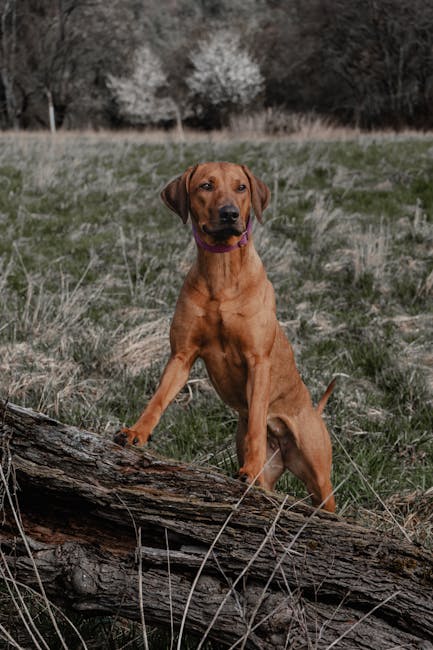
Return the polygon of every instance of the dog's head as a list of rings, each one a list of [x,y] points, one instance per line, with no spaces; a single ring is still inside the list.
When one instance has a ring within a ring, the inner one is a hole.
[[[189,214],[202,238],[209,241],[225,242],[232,238],[240,237],[245,230],[252,208],[258,220],[262,222],[262,213],[268,204],[270,196],[269,188],[245,166],[226,162],[207,162],[190,167],[180,176],[171,181],[162,191],[161,198],[168,207],[180,216],[186,224]]]

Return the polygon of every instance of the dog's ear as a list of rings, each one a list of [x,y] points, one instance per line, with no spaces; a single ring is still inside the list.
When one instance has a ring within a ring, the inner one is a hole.
[[[259,222],[262,223],[262,213],[269,203],[270,197],[270,191],[266,184],[254,175],[247,166],[243,165],[241,167],[249,179],[251,191],[252,205],[255,215]]]
[[[162,191],[160,196],[162,200],[168,208],[180,216],[184,224],[187,222],[189,213],[189,185],[191,177],[198,165],[190,167],[180,176],[168,183]]]

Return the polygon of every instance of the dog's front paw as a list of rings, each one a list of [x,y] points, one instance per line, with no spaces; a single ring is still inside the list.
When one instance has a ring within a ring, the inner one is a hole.
[[[114,442],[122,446],[126,446],[126,444],[131,444],[135,446],[144,444],[147,440],[142,439],[139,433],[131,429],[126,428],[122,428],[120,431],[115,434],[114,438]]]
[[[258,486],[263,486],[263,469],[242,467],[239,469],[238,476],[239,480],[249,485],[251,484],[255,484]]]

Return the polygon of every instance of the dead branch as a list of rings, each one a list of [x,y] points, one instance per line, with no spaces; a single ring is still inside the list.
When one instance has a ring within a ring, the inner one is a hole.
[[[433,556],[423,549],[348,523],[285,497],[245,486],[209,468],[179,463],[133,448],[124,449],[101,436],[72,427],[16,405],[0,403],[0,433],[2,444],[2,477],[4,520],[0,532],[0,542],[15,579],[38,590],[35,565],[48,597],[56,604],[94,615],[113,614],[140,621],[142,608],[146,624],[179,628],[235,648],[348,648],[433,647],[429,641],[433,636]]]

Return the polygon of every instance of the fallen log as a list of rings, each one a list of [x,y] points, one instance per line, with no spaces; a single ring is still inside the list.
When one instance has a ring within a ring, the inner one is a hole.
[[[91,615],[110,614],[192,633],[234,648],[389,648],[394,647],[433,648],[433,555],[419,547],[348,523],[290,498],[246,486],[209,468],[175,462],[135,448],[124,449],[104,437],[59,422],[31,410],[0,402],[1,472],[3,523],[0,529],[0,541],[5,561],[16,580],[39,590],[38,574],[48,598],[59,605]]]

